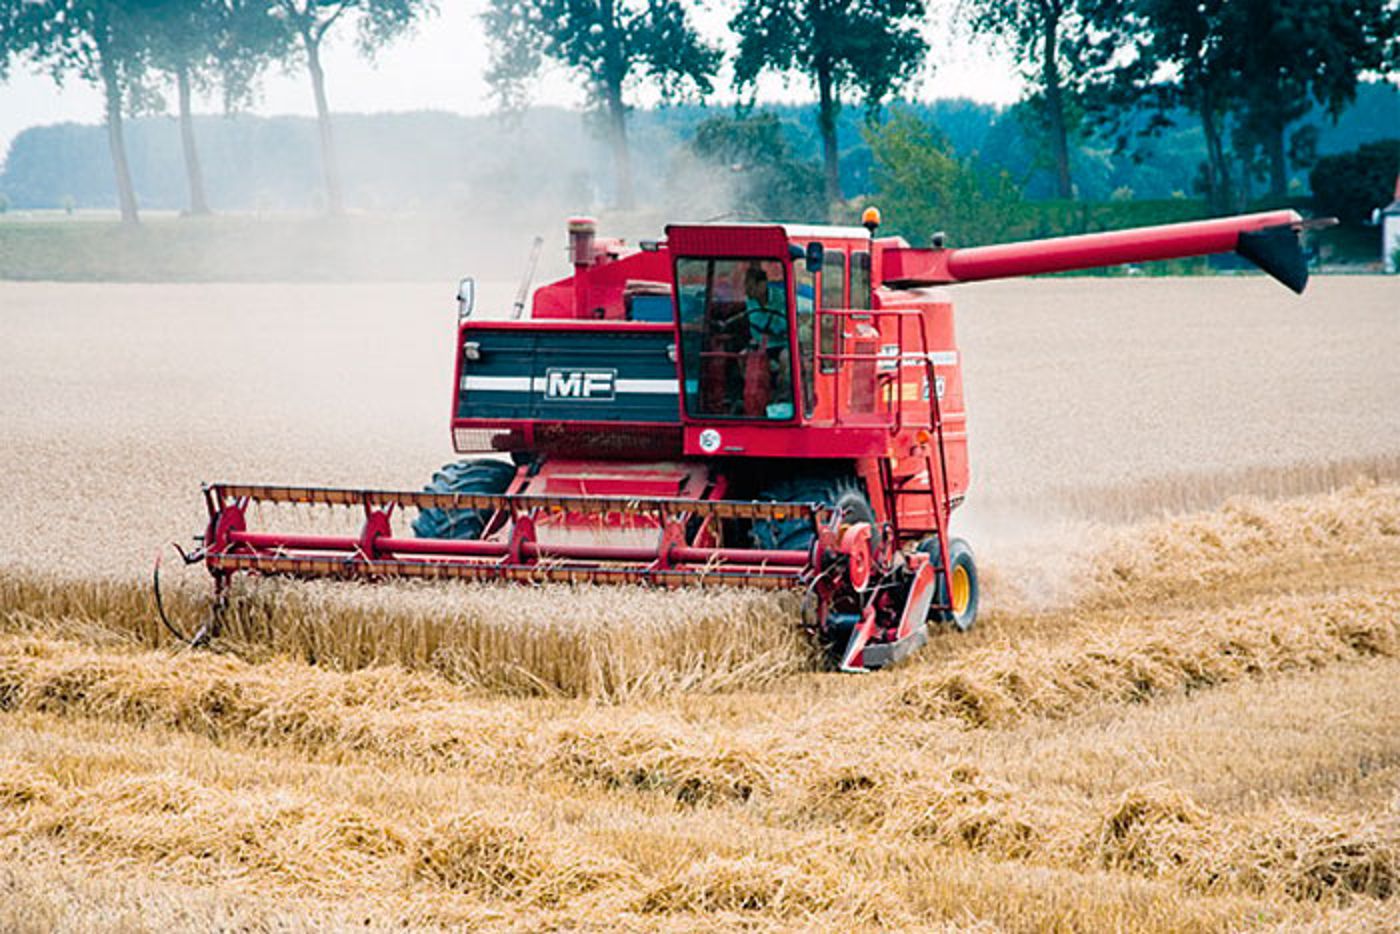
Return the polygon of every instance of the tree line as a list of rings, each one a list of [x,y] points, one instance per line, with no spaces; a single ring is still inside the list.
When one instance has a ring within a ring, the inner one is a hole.
[[[1073,143],[1091,136],[1111,138],[1125,152],[1191,115],[1207,140],[1200,185],[1215,210],[1237,208],[1246,174],[1267,178],[1271,194],[1285,193],[1288,163],[1310,160],[1316,132],[1288,130],[1316,104],[1335,117],[1355,96],[1359,78],[1400,69],[1400,5],[1393,0],[965,0],[956,7],[970,29],[995,38],[1012,52],[1027,85],[1022,109],[1061,199],[1075,197]],[[136,221],[137,207],[123,140],[123,114],[163,109],[162,92],[176,91],[191,213],[208,211],[190,108],[193,90],[220,91],[227,109],[246,106],[260,78],[273,63],[304,66],[315,104],[326,210],[343,210],[342,186],[320,53],[334,30],[355,30],[360,51],[367,57],[435,12],[434,0],[0,0],[0,75],[15,58],[46,70],[58,81],[78,78],[102,89],[108,138],[123,220]],[[693,8],[681,0],[491,0],[483,17],[493,54],[488,79],[503,108],[522,108],[544,63],[560,66],[579,78],[610,146],[616,205],[630,208],[634,189],[628,136],[629,112],[642,92],[671,102],[710,94],[727,54],[697,30]],[[820,188],[820,212],[830,216],[842,202],[838,119],[846,106],[859,106],[873,126],[888,102],[934,64],[925,32],[931,11],[926,0],[754,0],[741,6],[727,25],[733,39],[730,60],[743,114],[751,109],[759,79],[770,74],[803,81],[813,91],[821,156],[821,182],[788,174],[782,184]],[[773,126],[761,125],[749,141],[729,139],[734,130],[716,126],[696,146],[774,152]],[[905,125],[889,146],[908,149],[932,143]]]
[[[440,213],[517,207],[552,217],[565,205],[593,211],[613,203],[610,149],[596,122],[563,107],[537,106],[509,120],[492,113],[470,116],[431,111],[373,114],[336,111],[335,132],[346,203],[360,209]],[[741,116],[729,108],[683,103],[630,111],[628,121],[637,204],[657,216],[712,217],[739,211],[745,218],[806,221],[821,217],[825,209],[820,136],[811,104],[771,104]],[[1081,203],[1171,199],[1203,207],[1195,184],[1205,153],[1203,137],[1189,113],[1178,112],[1179,126],[1143,143],[1142,158],[1114,153],[1112,139],[1076,140],[1072,152],[1077,201],[1055,199],[1055,181],[1026,103],[1009,107],[944,98],[892,103],[878,127],[869,127],[858,108],[838,116],[839,160],[844,219],[859,214],[850,198],[880,191],[875,172],[881,138],[895,131],[895,119],[906,113],[937,129],[955,155],[993,173],[1007,172],[1027,202]],[[315,117],[198,114],[193,119],[209,204],[216,211],[272,213],[316,211],[325,207]],[[99,208],[117,204],[105,129],[98,125],[57,124],[27,128],[12,140],[0,171],[0,209]],[[181,123],[173,112],[126,120],[131,172],[142,209],[188,211],[189,193],[183,160]],[[1317,157],[1348,152],[1400,128],[1400,88],[1369,81],[1334,125],[1318,107],[1299,122],[1317,126]],[[1312,163],[1290,162],[1290,204],[1306,195]],[[1245,203],[1273,202],[1263,191],[1264,179],[1249,180]],[[1382,194],[1394,192],[1393,176]]]
[[[338,214],[344,206],[321,55],[327,36],[336,28],[356,28],[360,50],[368,56],[434,10],[431,0],[0,0],[0,78],[13,59],[19,58],[48,72],[58,84],[75,78],[97,86],[103,94],[105,120],[122,220],[135,224],[138,212],[124,137],[123,117],[128,113],[164,109],[161,90],[175,87],[192,213],[209,212],[192,120],[193,88],[220,91],[228,111],[250,102],[258,79],[272,64],[303,64],[316,106],[327,211]]]

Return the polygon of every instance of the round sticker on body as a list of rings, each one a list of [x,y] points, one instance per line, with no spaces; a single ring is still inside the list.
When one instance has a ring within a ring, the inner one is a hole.
[[[700,434],[698,440],[701,450],[706,453],[714,453],[720,448],[722,441],[720,433],[714,429],[705,429]]]

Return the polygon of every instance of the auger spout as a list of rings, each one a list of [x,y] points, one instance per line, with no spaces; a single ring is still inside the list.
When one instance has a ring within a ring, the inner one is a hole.
[[[1284,210],[1030,241],[962,248],[936,249],[896,249],[885,252],[885,282],[903,288],[986,280],[1090,269],[1123,264],[1237,252],[1292,290],[1301,294],[1309,277],[1298,234],[1306,223],[1296,211]]]

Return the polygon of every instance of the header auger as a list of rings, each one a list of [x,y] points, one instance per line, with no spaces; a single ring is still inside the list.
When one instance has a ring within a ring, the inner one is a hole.
[[[778,588],[802,593],[803,621],[843,671],[883,668],[925,643],[930,623],[970,628],[978,610],[977,571],[970,548],[951,533],[950,521],[968,488],[966,416],[951,304],[937,285],[1237,250],[1297,292],[1307,283],[1296,212],[1276,212],[969,249],[916,249],[900,238],[877,236],[878,215],[868,211],[864,227],[679,223],[635,252],[597,235],[593,221],[578,217],[568,224],[574,275],[535,290],[528,319],[473,317],[470,279],[460,288],[450,434],[458,453],[484,455],[444,466],[422,493],[218,483],[204,489],[209,518],[200,549],[185,560],[203,561],[214,579],[218,607],[233,574],[360,579],[415,578]],[[359,509],[359,531],[342,535],[266,532],[249,527],[259,502]],[[400,518],[417,512],[408,535]]]

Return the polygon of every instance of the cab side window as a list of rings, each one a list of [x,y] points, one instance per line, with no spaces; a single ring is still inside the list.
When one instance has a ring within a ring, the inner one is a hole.
[[[794,262],[795,288],[795,302],[804,415],[811,417],[815,404],[815,390],[813,376],[813,363],[815,356],[815,334],[816,274],[807,270],[805,262]]]
[[[846,256],[841,250],[827,249],[824,255],[821,280],[821,309],[843,309],[847,307],[845,301]],[[833,355],[840,352],[840,336],[844,323],[841,318],[834,316],[821,316],[819,325],[821,351],[823,355]],[[838,362],[830,358],[823,360],[820,368],[822,373],[834,373],[838,366]]]
[[[822,269],[821,304],[823,308],[840,309],[845,308],[845,254],[839,250],[827,249],[824,254]]]
[[[851,258],[850,277],[850,308],[855,309],[868,310],[871,306],[871,262],[870,253],[865,251],[852,252]]]

